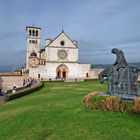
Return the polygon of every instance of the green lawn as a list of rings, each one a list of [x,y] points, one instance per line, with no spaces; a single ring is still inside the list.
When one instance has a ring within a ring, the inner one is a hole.
[[[97,81],[88,81],[84,82],[71,83],[57,82],[51,82],[45,83],[45,86],[40,90],[34,93],[12,101],[6,103],[0,106],[0,140],[45,140],[43,139],[52,140],[131,140],[140,139],[140,115],[131,113],[123,113],[103,112],[99,110],[95,110],[85,109],[82,103],[82,100],[84,96],[93,91],[107,91],[107,84],[102,85]]]

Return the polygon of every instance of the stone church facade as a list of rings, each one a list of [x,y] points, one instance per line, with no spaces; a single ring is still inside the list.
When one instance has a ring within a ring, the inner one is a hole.
[[[54,39],[46,39],[45,42],[45,48],[43,49],[40,48],[40,36],[41,28],[32,26],[27,26],[26,29],[27,35],[26,39],[27,43],[26,65],[26,69],[30,70],[29,71],[29,76],[32,78],[47,80],[52,79],[70,79],[81,78],[83,79],[90,78],[91,68],[91,64],[79,64],[78,61],[78,46],[77,41],[73,40],[72,41],[62,29],[62,32]]]

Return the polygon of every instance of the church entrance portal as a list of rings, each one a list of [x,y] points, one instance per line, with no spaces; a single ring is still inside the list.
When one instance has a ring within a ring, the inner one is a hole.
[[[61,75],[60,76],[61,72],[62,71],[57,71],[57,78],[60,79]]]
[[[66,78],[66,72],[64,70],[62,77],[65,78]]]
[[[67,66],[66,66],[62,64],[63,65],[59,65],[56,70],[56,75],[57,79],[63,79],[67,78],[68,74],[68,70]]]

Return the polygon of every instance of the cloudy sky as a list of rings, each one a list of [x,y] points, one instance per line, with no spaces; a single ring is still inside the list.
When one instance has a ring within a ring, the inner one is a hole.
[[[61,31],[63,26],[65,32],[70,38],[78,41],[79,47],[79,58],[80,62],[86,62],[94,64],[106,64],[111,63],[115,60],[115,56],[110,52],[113,47],[122,49],[125,52],[126,58],[129,62],[140,62],[140,0],[0,0],[0,65],[5,64],[11,65],[14,64],[25,64],[26,40],[26,33],[25,29],[27,25],[33,25],[38,26],[42,28],[41,35],[41,47],[43,48],[45,45],[45,38],[55,38]]]

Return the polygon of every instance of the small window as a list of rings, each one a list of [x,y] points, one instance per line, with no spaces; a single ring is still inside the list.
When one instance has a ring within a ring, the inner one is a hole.
[[[31,36],[31,30],[29,30],[29,36]]]
[[[38,79],[40,79],[40,74],[38,74]]]
[[[33,41],[29,40],[29,44],[30,43]]]
[[[60,43],[63,47],[65,43],[66,42],[62,41]]]
[[[36,30],[36,36],[38,36],[38,30]]]
[[[37,44],[37,40],[32,40],[32,44]]]
[[[32,30],[32,36],[35,36],[35,30]]]
[[[89,73],[86,73],[86,77],[88,78],[89,77]]]

